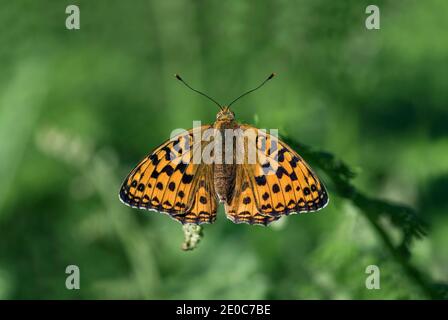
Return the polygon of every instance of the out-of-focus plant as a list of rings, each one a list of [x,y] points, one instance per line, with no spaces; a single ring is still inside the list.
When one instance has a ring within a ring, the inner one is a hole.
[[[312,148],[301,143],[285,135],[282,139],[295,149],[300,151],[302,155],[317,167],[321,169],[330,178],[332,190],[340,197],[352,202],[360,211],[370,223],[380,239],[381,239],[391,255],[401,266],[408,277],[419,286],[422,291],[430,298],[436,299],[445,298],[448,296],[447,284],[432,283],[431,280],[410,263],[410,247],[413,240],[422,238],[426,233],[427,226],[413,209],[408,206],[385,200],[370,197],[359,190],[352,184],[351,180],[356,176],[354,171],[345,163],[330,153],[322,151],[317,151]],[[394,244],[392,237],[387,227],[383,225],[381,220],[383,217],[390,221],[395,228],[400,231],[401,239],[398,244]]]

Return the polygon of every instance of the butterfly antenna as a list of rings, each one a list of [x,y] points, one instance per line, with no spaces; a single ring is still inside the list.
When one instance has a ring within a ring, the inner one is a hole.
[[[262,87],[265,83],[273,78],[276,74],[274,73],[272,73],[268,78],[263,81],[260,85],[255,88],[248,91],[241,95],[235,99],[228,105],[229,107],[235,102],[246,95]]]
[[[223,110],[222,106],[214,99],[202,92],[193,88],[184,81],[180,76],[181,75],[175,74],[175,77],[180,81],[186,86],[190,89],[204,96],[215,103],[221,110]]]

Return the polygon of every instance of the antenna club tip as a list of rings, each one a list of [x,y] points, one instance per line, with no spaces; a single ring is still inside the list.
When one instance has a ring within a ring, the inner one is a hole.
[[[174,75],[177,79],[182,81],[182,79],[179,74],[175,73],[177,74],[174,74]]]
[[[276,77],[276,73],[272,73],[268,78],[269,80],[273,78],[275,75]]]

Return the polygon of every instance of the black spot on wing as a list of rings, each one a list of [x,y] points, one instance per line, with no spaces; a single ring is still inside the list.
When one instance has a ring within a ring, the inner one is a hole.
[[[268,162],[264,162],[266,163],[262,164],[262,167],[265,168],[269,168],[270,167],[270,163]]]
[[[186,169],[188,164],[184,163],[185,162],[181,162],[178,164],[177,165],[175,169],[175,171],[181,171],[179,172],[184,173]]]
[[[175,158],[175,155],[170,153],[172,152],[171,151],[169,147],[167,146],[164,147],[160,150],[165,152],[164,158],[165,156],[165,160],[167,160],[167,161],[171,160]]]
[[[242,217],[250,217],[251,213],[248,211],[243,211],[237,214],[239,215],[237,216]]]
[[[177,202],[176,201],[175,207],[181,208],[182,209],[186,207],[186,204],[185,203]]]
[[[149,157],[149,159],[154,166],[157,166],[160,161],[157,156],[157,154],[151,154]]]
[[[159,173],[155,168],[154,170],[151,174],[151,178],[153,178],[157,179],[159,175]]]
[[[286,151],[288,150],[284,148],[278,151],[278,156],[277,158],[279,162],[283,162],[284,160],[284,153],[288,152]]]
[[[292,160],[290,162],[291,167],[295,168],[296,166],[297,168],[297,163],[299,162],[299,158],[297,156],[293,156]]]
[[[261,186],[266,185],[266,177],[263,175],[259,176],[255,177],[255,178],[257,185]]]
[[[291,199],[288,203],[287,205],[288,207],[295,206],[296,205],[295,201]]]
[[[177,139],[173,144],[172,148],[177,152],[178,152],[182,149],[180,145],[180,139]]]
[[[283,209],[284,207],[284,205],[282,203],[278,203],[275,208],[276,209]]]
[[[261,210],[267,210],[272,209],[272,206],[269,204],[265,204],[267,205],[263,205],[261,206]]]
[[[274,171],[269,162],[267,162],[262,165],[263,174],[267,175],[268,174],[272,171],[272,172]]]
[[[173,167],[170,166],[172,165],[166,165],[162,170],[162,171],[160,172],[165,173],[169,176],[171,176],[172,175],[174,171]]]
[[[193,175],[185,174],[182,177],[182,183],[186,184],[190,184],[193,179]]]
[[[283,174],[288,175],[288,173],[283,167],[279,166],[277,169],[276,174],[279,179],[281,179],[283,175]]]
[[[158,205],[160,203],[160,199],[159,201],[158,197],[154,196],[156,197],[153,197],[151,201],[154,205]]]

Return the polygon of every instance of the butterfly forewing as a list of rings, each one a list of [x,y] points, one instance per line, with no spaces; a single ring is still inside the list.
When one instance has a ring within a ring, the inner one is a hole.
[[[131,172],[125,180],[120,191],[120,199],[129,206],[166,213],[182,223],[210,223],[215,220],[217,206],[212,181],[213,177],[210,166],[202,163],[196,164],[193,160],[194,148],[198,149],[198,145],[194,144],[193,129],[173,138],[161,145],[152,153],[140,162]],[[203,131],[211,126],[203,126],[199,130]]]

